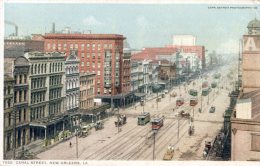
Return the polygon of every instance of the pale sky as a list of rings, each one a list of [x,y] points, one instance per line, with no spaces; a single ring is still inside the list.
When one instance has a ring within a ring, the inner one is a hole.
[[[260,6],[256,9],[249,5],[213,5],[205,4],[203,5],[197,4],[124,4],[39,4],[5,3],[4,19],[13,22],[19,26],[19,35],[29,35],[35,33],[46,33],[51,31],[53,21],[56,25],[56,30],[61,30],[68,25],[72,30],[77,31],[91,30],[94,33],[111,33],[124,35],[132,48],[136,49],[140,49],[144,47],[163,47],[168,44],[172,44],[172,35],[185,34],[190,34],[197,37],[197,45],[204,45],[208,51],[216,50],[219,53],[227,53],[232,52],[237,53],[238,45],[238,41],[247,31],[246,27],[249,21],[256,18],[260,19],[259,10],[260,12]],[[14,32],[14,26],[5,24],[5,37]]]

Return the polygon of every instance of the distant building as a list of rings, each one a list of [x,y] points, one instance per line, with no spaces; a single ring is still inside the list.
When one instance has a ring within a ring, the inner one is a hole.
[[[51,138],[57,134],[58,132],[63,130],[63,115],[62,115],[65,111],[65,99],[66,95],[65,82],[65,65],[64,67],[65,59],[65,55],[61,53],[57,52],[50,53],[46,54],[38,52],[25,53],[25,57],[29,60],[30,68],[28,82],[30,86],[29,91],[28,101],[30,109],[30,140],[45,139]]]
[[[14,80],[11,76],[7,75],[4,75],[4,101],[3,99],[4,105],[4,124],[3,128],[4,130],[3,135],[4,145],[3,143],[4,150],[4,154],[6,154],[6,152],[11,150],[14,148],[14,144],[13,143],[17,140],[13,138],[17,136],[16,134],[14,137],[14,127],[15,125],[14,120],[15,112],[13,108],[14,100],[13,102],[14,88]]]
[[[80,109],[83,110],[88,110],[94,107],[94,99],[95,95],[94,92],[95,78],[96,74],[94,73],[80,73]]]
[[[172,40],[173,38],[173,42],[172,45],[181,46],[195,46],[196,44],[196,37],[192,35],[173,35]]]
[[[242,84],[243,92],[247,93],[255,90],[260,89],[260,61],[260,51],[259,53],[260,47],[260,21],[256,19],[255,19],[251,21],[250,21],[247,27],[248,29],[248,34],[247,34],[243,36],[243,40],[242,65],[242,75],[243,79],[242,80]]]
[[[79,116],[76,116],[78,111],[79,111],[80,91],[80,81],[79,64],[80,62],[77,56],[77,50],[71,50],[71,51],[70,55],[66,58],[65,64],[66,80],[66,109],[67,113],[71,115],[73,126],[78,125],[79,125],[80,121],[78,120],[80,119]]]
[[[120,104],[121,96],[123,92],[124,87],[122,87],[123,73],[122,74],[123,62],[123,42],[126,38],[122,35],[110,34],[86,34],[74,33],[68,32],[70,33],[65,33],[45,34],[44,36],[45,40],[44,49],[45,52],[60,51],[64,52],[68,57],[70,49],[77,49],[78,53],[77,55],[80,60],[80,72],[91,73],[96,73],[95,82],[95,94],[97,98],[101,98],[103,102],[110,102],[112,97],[116,104]]]
[[[242,64],[242,88],[239,94],[231,119],[231,160],[238,161],[260,161],[260,102],[260,66],[259,68],[260,58],[259,48],[260,40],[260,20],[255,19],[250,21],[247,27],[248,29],[248,34],[243,36],[243,41]]]

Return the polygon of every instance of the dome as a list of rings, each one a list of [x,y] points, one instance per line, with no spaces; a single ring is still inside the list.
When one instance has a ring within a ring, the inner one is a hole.
[[[249,22],[247,28],[260,28],[260,21],[255,18],[255,19]]]

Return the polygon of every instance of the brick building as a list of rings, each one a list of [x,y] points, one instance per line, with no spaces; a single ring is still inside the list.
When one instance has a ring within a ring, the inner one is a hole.
[[[123,42],[125,38],[123,35],[111,34],[72,34],[74,33],[66,34],[46,34],[43,36],[45,40],[44,49],[45,52],[51,52],[56,50],[64,52],[68,57],[70,49],[78,49],[78,57],[80,60],[80,72],[92,73],[96,73],[95,84],[95,95],[109,102],[111,97],[111,92],[115,99],[117,99],[118,94],[122,93],[123,88],[121,82],[123,78],[122,70],[123,58]]]
[[[259,85],[260,79],[260,50],[260,21],[255,19],[250,22],[249,23],[247,27],[248,29],[248,34],[244,35],[243,38],[243,42],[242,63],[242,75],[243,79],[242,83],[243,91],[246,92],[254,91],[255,90],[260,89],[260,83]]]

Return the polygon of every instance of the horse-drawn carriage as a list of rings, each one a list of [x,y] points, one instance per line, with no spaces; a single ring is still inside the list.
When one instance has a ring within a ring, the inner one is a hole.
[[[100,121],[98,121],[95,126],[95,130],[100,130],[104,128],[104,122]]]
[[[175,149],[173,145],[169,145],[165,154],[164,155],[163,160],[172,160],[174,153],[174,151]]]
[[[190,125],[189,127],[188,134],[189,132],[189,136],[193,135],[195,131],[195,130],[194,126]]]
[[[119,120],[115,121],[115,125],[116,127],[121,126],[124,124],[126,124],[127,120],[127,119],[126,115],[120,115],[119,114],[118,119]]]
[[[211,143],[211,141],[205,141],[205,147],[203,153],[203,157],[206,158],[212,146]]]
[[[189,118],[190,117],[190,113],[187,113],[183,110],[179,112],[179,116],[183,118]]]

